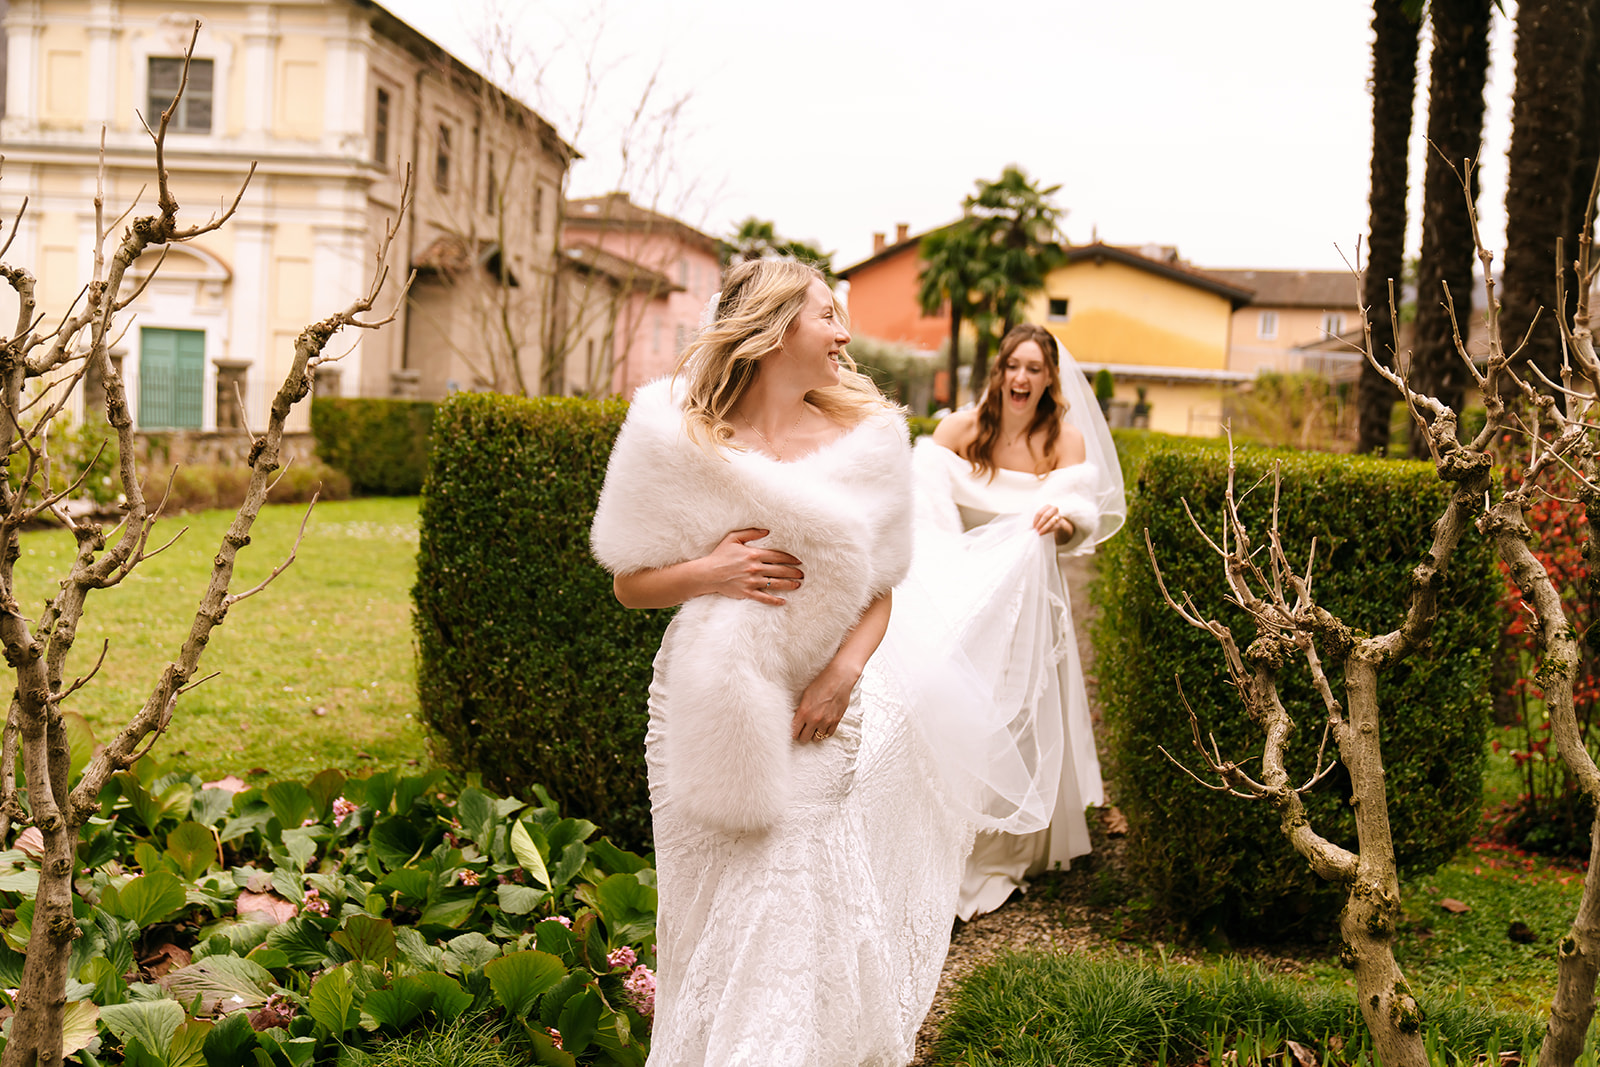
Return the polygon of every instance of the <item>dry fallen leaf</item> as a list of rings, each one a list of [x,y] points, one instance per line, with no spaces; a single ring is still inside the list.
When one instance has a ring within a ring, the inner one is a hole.
[[[192,953],[172,943],[162,943],[154,948],[153,953],[139,961],[150,976],[157,978],[164,976],[175,967],[186,967],[192,962]]]
[[[1468,912],[1471,910],[1470,906],[1463,902],[1452,898],[1442,898],[1439,903],[1441,908],[1455,914],[1460,914]]]
[[[38,860],[42,858],[44,851],[44,839],[41,831],[36,827],[30,826],[19,835],[16,841],[16,848],[20,850],[31,859]]]
[[[247,788],[247,783],[236,776],[230,774],[219,780],[203,783],[203,789],[219,789],[229,792],[239,792]]]
[[[1293,1057],[1295,1067],[1320,1067],[1320,1060],[1312,1049],[1294,1040],[1287,1040],[1286,1045],[1288,1051]]]
[[[255,893],[247,889],[240,892],[236,905],[238,916],[243,917],[248,914],[258,914],[277,923],[285,922],[297,914],[297,906],[273,893]]]
[[[1103,825],[1108,836],[1117,837],[1127,835],[1129,828],[1128,821],[1125,815],[1117,807],[1110,807],[1105,813],[1103,820]]]

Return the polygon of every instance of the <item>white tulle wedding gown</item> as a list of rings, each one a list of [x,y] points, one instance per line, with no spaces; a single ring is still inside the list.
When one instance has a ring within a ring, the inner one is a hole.
[[[1001,669],[985,668],[987,674],[1036,670],[1036,728],[1059,744],[1060,768],[1047,827],[1030,833],[980,832],[965,868],[956,914],[963,920],[994,909],[1031,877],[1091,851],[1084,808],[1104,804],[1104,793],[1066,586],[1056,559],[1078,548],[1095,529],[1100,515],[1091,488],[1093,471],[1084,463],[1041,477],[999,468],[992,479],[974,475],[968,462],[926,438],[916,448],[917,543],[909,585],[921,584],[928,604],[956,605],[954,615],[968,616],[965,646],[1002,659]],[[1031,531],[1032,516],[1047,502],[1071,517],[1078,532],[1067,545],[1055,546]],[[1041,593],[1049,605],[1047,624],[1030,618],[1030,609],[1014,607]],[[1030,559],[1030,570],[1005,565],[1008,556]],[[931,607],[911,614],[931,614]]]

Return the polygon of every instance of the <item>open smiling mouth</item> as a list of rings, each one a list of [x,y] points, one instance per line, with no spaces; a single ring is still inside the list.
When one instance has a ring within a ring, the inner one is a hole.
[[[1020,404],[1025,404],[1031,396],[1031,392],[1012,389],[1008,392],[1013,401]]]

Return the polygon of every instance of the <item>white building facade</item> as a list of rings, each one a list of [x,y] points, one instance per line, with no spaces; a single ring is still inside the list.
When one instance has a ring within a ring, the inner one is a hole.
[[[134,216],[155,211],[151,128],[172,98],[195,25],[200,23],[185,96],[167,132],[167,165],[182,224],[202,222],[231,203],[253,162],[257,168],[235,216],[221,229],[174,249],[130,311],[134,320],[116,349],[140,430],[206,430],[263,425],[302,328],[348,305],[368,289],[383,228],[399,211],[407,160],[414,166],[415,202],[402,220],[378,311],[390,310],[416,253],[442,237],[497,233],[517,271],[533,278],[555,263],[554,211],[547,222],[537,213],[556,198],[572,153],[546,121],[505,96],[380,6],[363,0],[205,0],[180,6],[130,0],[12,0],[4,14],[6,50],[0,210],[8,220],[25,196],[30,203],[7,260],[32,268],[39,280],[40,308],[61,316],[92,272],[95,225],[93,205],[101,130],[105,138],[107,216],[112,219],[143,192]],[[402,307],[397,322],[381,331],[342,331],[329,348],[342,358],[318,373],[318,392],[351,396],[427,395],[462,376],[434,346],[408,345],[410,310]],[[157,258],[148,254],[133,273],[141,279]],[[507,189],[518,189],[518,203],[507,207]]]

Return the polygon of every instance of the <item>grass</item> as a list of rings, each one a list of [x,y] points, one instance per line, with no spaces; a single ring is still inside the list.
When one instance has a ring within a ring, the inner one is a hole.
[[[180,699],[170,728],[154,752],[165,763],[211,778],[261,769],[276,777],[303,777],[326,767],[363,771],[427,759],[417,715],[409,594],[415,572],[417,499],[368,499],[317,504],[294,563],[264,590],[232,607],[202,656],[201,673],[222,672]],[[67,669],[68,680],[91,669],[104,639],[110,647],[100,674],[66,702],[66,710],[84,715],[98,739],[106,739],[142,705],[164,665],[176,655],[209,577],[211,561],[233,512],[207,511],[159,522],[151,542],[158,544],[186,525],[189,530],[168,550],[142,564],[117,588],[92,592]],[[33,618],[68,567],[73,546],[70,536],[57,530],[24,533],[17,570],[17,593],[23,612]],[[305,511],[300,505],[264,507],[238,563],[232,589],[242,591],[259,583],[289,552]]]
[[[1365,1035],[1353,998],[1340,990],[1263,974],[1258,968],[1233,962],[1200,968],[1129,960],[1034,953],[1005,956],[974,972],[957,993],[941,1032],[937,1062],[980,1067],[996,1064],[1078,1067],[1229,1062],[1266,1063],[1292,1039],[1310,1048],[1325,1063],[1361,1063]],[[1527,1014],[1496,1012],[1459,998],[1424,997],[1424,1008],[1436,1047],[1457,1053],[1476,1052],[1492,1045],[1517,1050],[1537,1041],[1543,1026]]]
[[[369,1056],[351,1061],[363,1067],[515,1067],[528,1061],[526,1056],[502,1044],[494,1021],[481,1015],[458,1017],[454,1022],[436,1029],[412,1030],[380,1046]]]

